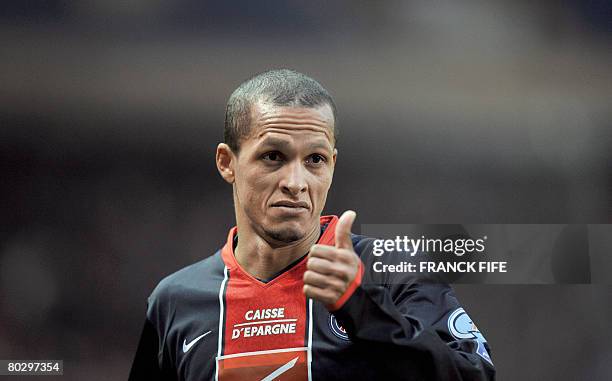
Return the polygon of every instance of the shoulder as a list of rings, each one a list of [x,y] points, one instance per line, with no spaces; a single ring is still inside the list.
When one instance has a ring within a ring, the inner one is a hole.
[[[351,239],[353,244],[354,250],[360,257],[367,255],[372,250],[373,242],[375,238],[365,236],[351,233]]]
[[[167,276],[160,281],[151,294],[148,299],[149,309],[162,307],[169,308],[179,300],[195,293],[201,293],[207,290],[219,289],[214,285],[222,283],[224,275],[224,264],[219,251],[202,260],[187,266]]]

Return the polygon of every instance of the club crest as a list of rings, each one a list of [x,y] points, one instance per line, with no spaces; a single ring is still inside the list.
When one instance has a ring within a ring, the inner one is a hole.
[[[473,339],[477,344],[477,353],[487,361],[492,364],[492,361],[488,352],[485,346],[486,340],[470,317],[467,314],[463,308],[458,308],[450,314],[448,321],[448,328],[453,337],[460,339]]]
[[[350,340],[348,335],[345,329],[340,325],[335,316],[336,315],[330,314],[329,325],[332,332],[336,336],[344,340]]]

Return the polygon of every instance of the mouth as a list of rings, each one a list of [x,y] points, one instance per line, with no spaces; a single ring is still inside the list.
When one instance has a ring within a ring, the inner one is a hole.
[[[311,209],[308,203],[304,201],[298,201],[282,200],[272,204],[271,206],[275,208],[279,208],[297,211],[307,210]]]

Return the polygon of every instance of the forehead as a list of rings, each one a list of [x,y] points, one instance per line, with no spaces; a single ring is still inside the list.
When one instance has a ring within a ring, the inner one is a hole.
[[[334,146],[334,119],[331,107],[327,104],[311,108],[305,107],[283,106],[278,106],[261,102],[252,105],[251,110],[251,130],[249,135],[246,140],[260,140],[272,136],[281,136],[304,139],[322,139],[327,140],[332,147]]]

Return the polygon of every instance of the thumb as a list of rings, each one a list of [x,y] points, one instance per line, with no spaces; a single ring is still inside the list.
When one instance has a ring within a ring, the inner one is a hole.
[[[356,212],[349,210],[344,212],[337,222],[335,232],[335,247],[340,248],[349,249],[353,249],[352,241],[350,236],[352,225],[356,218]]]

